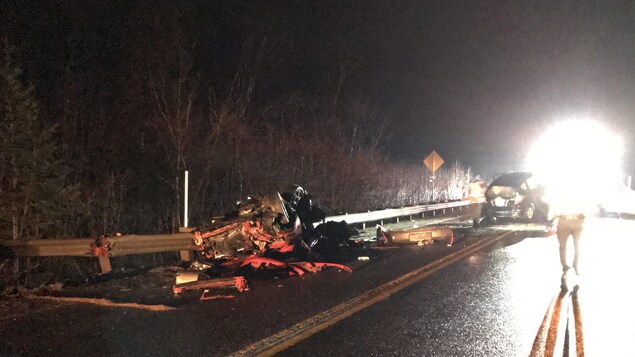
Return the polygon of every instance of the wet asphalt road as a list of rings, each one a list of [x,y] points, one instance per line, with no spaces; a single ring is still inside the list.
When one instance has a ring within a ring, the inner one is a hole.
[[[280,355],[291,356],[305,355],[396,356],[529,356],[542,319],[551,301],[560,291],[560,282],[557,240],[552,236],[547,238],[529,235],[525,238],[511,236],[491,247],[458,262],[341,323],[310,338],[285,351]],[[586,356],[635,356],[635,310],[632,283],[635,222],[600,220],[587,229],[583,267],[578,293],[584,336],[584,351]],[[564,343],[560,340],[554,351],[554,356],[566,356]]]
[[[179,300],[166,300],[177,310],[161,313],[119,308],[71,304],[34,303],[32,312],[24,316],[0,320],[0,355],[81,355],[128,356],[227,355],[338,304],[348,301],[371,289],[473,244],[513,228],[518,231],[487,248],[455,262],[420,281],[306,339],[283,351],[280,355],[421,356],[528,356],[550,301],[560,292],[560,270],[555,237],[544,238],[544,230],[535,226],[515,226],[477,229],[468,228],[469,219],[455,221],[457,239],[453,248],[438,244],[425,248],[408,246],[389,251],[366,251],[370,261],[350,261],[354,274],[331,269],[320,273],[283,279],[266,279],[251,281],[252,290],[231,300],[197,301],[197,295],[185,296]],[[631,255],[635,246],[634,221],[602,220],[587,235],[584,280],[578,293],[584,326],[584,348],[587,356],[635,356],[635,316],[633,302]]]

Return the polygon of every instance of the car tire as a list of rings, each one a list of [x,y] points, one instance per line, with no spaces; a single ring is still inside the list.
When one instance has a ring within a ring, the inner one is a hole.
[[[524,213],[524,217],[527,222],[532,222],[535,220],[536,216],[536,212],[534,204],[531,204],[531,205],[527,207]]]
[[[481,227],[481,218],[477,218],[479,217],[473,219],[473,228],[477,228]]]

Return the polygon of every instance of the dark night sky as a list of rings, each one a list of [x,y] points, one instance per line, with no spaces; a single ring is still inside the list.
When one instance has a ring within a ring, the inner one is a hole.
[[[183,20],[197,37],[200,51],[194,55],[212,76],[223,76],[240,55],[242,39],[247,37],[246,32],[269,32],[270,38],[284,37],[296,46],[280,52],[290,69],[288,78],[279,73],[270,76],[271,93],[281,93],[288,86],[311,86],[309,78],[320,77],[324,58],[350,52],[361,62],[345,91],[364,91],[372,102],[381,104],[392,116],[396,125],[388,151],[394,157],[419,163],[434,148],[448,161],[457,159],[487,176],[497,172],[521,168],[524,155],[534,138],[550,123],[562,117],[589,116],[605,122],[623,135],[629,152],[634,151],[635,119],[635,6],[632,1],[483,1],[324,1],[257,3],[228,2],[224,5],[214,2],[183,5]],[[56,47],[68,33],[81,37],[87,28],[106,55],[90,59],[84,71],[91,72],[91,65],[106,66],[130,47],[128,27],[136,21],[132,14],[155,8],[151,3],[112,2],[112,6],[88,2],[67,7],[52,5],[42,11],[37,4],[6,7],[11,11],[9,32],[17,43],[26,42],[42,63],[65,60],[64,50]],[[54,69],[39,66],[40,77],[53,76]],[[635,170],[635,155],[627,153],[627,169]],[[41,78],[32,78],[36,85],[47,82]],[[47,85],[39,85],[38,91],[47,92]],[[589,169],[599,169],[590,162]],[[134,41],[145,41],[137,36]]]
[[[633,148],[635,101],[635,7],[632,2],[532,2],[477,1],[460,3],[446,2],[413,6],[412,11],[405,11],[404,20],[394,28],[395,45],[406,70],[395,70],[400,79],[402,97],[398,99],[402,126],[392,149],[406,154],[422,157],[431,149],[436,149],[444,156],[457,158],[487,172],[521,168],[523,157],[533,139],[550,123],[565,117],[585,116],[604,122],[622,134],[630,152]],[[631,170],[635,167],[633,154],[627,153],[627,167]],[[598,169],[590,163],[590,169]]]

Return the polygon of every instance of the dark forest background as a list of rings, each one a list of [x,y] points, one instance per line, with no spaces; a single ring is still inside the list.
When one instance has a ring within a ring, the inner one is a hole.
[[[394,108],[391,73],[380,70],[392,37],[373,28],[400,20],[372,5],[358,10],[348,1],[329,2],[327,7],[321,1],[293,2],[219,2],[54,1],[48,2],[11,2],[0,5],[0,35],[2,54],[0,66],[0,238],[35,238],[92,236],[115,233],[166,233],[182,225],[183,171],[190,171],[190,214],[195,225],[232,208],[236,201],[247,196],[287,190],[293,184],[302,185],[329,214],[463,198],[471,173],[458,163],[446,163],[437,176],[437,191],[433,194],[424,165],[398,160],[394,150],[388,155],[386,146],[398,147],[399,138],[392,135],[399,108]]]

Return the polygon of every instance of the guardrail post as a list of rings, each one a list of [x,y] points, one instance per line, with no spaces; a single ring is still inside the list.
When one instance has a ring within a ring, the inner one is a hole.
[[[399,223],[400,222],[399,217],[396,217],[396,223]]]
[[[102,273],[103,274],[110,272],[112,269],[110,260],[109,256],[99,256],[99,261]]]
[[[184,173],[184,226],[187,227],[188,225],[188,213],[189,197],[188,199],[189,191],[189,171],[186,170]]]
[[[192,252],[192,251],[187,250],[185,251],[181,251],[179,252],[180,256],[180,259],[185,262],[188,262],[192,260],[193,259]]]
[[[188,250],[183,250],[178,252],[181,260],[185,262],[188,262],[193,260],[193,256],[192,251]],[[179,227],[179,233],[188,233],[192,232],[193,228],[189,227]]]

